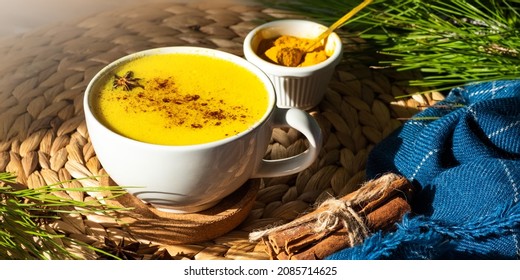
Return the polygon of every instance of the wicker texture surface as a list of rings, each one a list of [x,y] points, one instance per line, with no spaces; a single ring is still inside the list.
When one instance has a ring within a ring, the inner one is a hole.
[[[260,23],[280,16],[279,12],[254,5],[226,4],[208,1],[209,3],[165,4],[121,8],[78,21],[46,27],[17,37],[0,39],[0,101],[0,171],[16,172],[18,181],[30,188],[69,180],[105,174],[90,143],[84,120],[82,105],[83,92],[91,78],[104,66],[116,59],[134,52],[157,47],[181,45],[208,47],[242,55],[242,43],[246,34]],[[410,73],[396,73],[386,69],[374,69],[347,57],[338,67],[322,103],[310,112],[318,121],[324,133],[324,144],[318,160],[310,168],[296,175],[278,178],[265,179],[250,212],[242,223],[225,234],[212,240],[192,244],[170,245],[153,242],[141,237],[141,252],[145,258],[162,247],[176,258],[201,259],[268,259],[262,244],[248,242],[248,234],[253,230],[290,221],[314,207],[318,201],[331,196],[342,196],[358,188],[365,179],[365,164],[367,156],[373,146],[402,124],[398,119],[410,117],[420,107],[442,99],[440,94],[415,95],[411,98],[396,100],[394,97],[414,92],[412,88],[399,86],[399,82],[413,78]],[[133,240],[137,239],[115,220],[101,215],[64,215],[62,220],[53,222],[49,228],[90,244],[102,243],[104,238]],[[275,129],[266,158],[279,158],[297,154],[306,149],[306,142],[295,130]],[[63,196],[78,200],[97,199],[97,194],[87,194],[66,190],[71,187],[100,186],[100,180],[93,178],[63,183]],[[85,258],[94,258],[95,254],[71,247]]]

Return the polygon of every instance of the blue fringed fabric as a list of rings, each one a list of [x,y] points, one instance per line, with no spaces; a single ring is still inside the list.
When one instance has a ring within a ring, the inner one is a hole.
[[[520,146],[520,80],[481,83],[453,89],[443,101],[417,115],[375,147],[369,156],[367,163],[367,178],[375,178],[387,172],[402,174],[420,189],[412,204],[412,213],[406,215],[395,231],[388,233],[376,232],[362,244],[333,254],[329,259],[520,259]]]

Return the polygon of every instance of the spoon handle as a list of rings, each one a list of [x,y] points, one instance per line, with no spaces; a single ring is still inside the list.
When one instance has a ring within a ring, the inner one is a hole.
[[[320,34],[320,36],[310,45],[309,45],[307,49],[310,50],[314,45],[330,35],[333,31],[339,27],[349,19],[369,4],[374,0],[364,0],[364,1],[354,8],[349,12],[339,19],[328,28],[327,30]]]

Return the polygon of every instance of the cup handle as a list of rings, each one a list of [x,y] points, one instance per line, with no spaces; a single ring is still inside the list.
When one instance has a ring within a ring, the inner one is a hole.
[[[277,108],[274,117],[274,127],[291,127],[301,132],[309,141],[309,148],[301,154],[287,158],[275,160],[269,160],[263,159],[256,171],[252,176],[253,178],[272,177],[285,176],[300,172],[310,166],[317,159],[322,143],[322,135],[320,127],[314,118],[304,111],[296,108],[285,109]]]

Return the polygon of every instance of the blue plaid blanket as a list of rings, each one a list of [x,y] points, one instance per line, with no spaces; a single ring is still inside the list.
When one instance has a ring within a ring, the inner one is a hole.
[[[328,259],[518,259],[520,255],[520,136],[520,80],[479,83],[452,89],[444,100],[418,114],[375,147],[369,156],[367,164],[367,178],[375,178],[387,172],[399,173],[406,177],[420,190],[412,202],[412,213],[405,216],[394,231],[388,233],[376,232],[362,244],[334,253]]]

